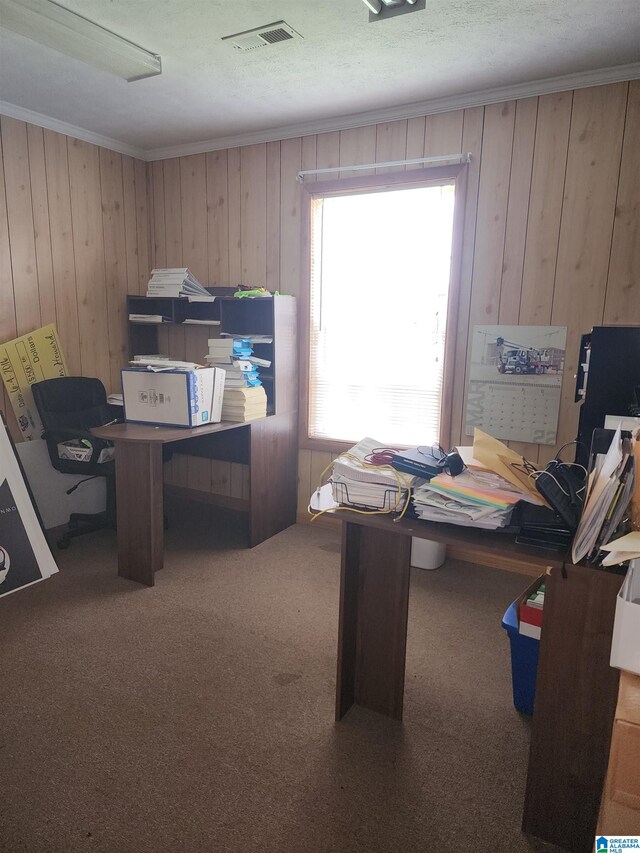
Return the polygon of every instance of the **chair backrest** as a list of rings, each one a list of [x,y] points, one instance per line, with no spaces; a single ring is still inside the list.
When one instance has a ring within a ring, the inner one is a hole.
[[[45,430],[69,427],[75,429],[87,429],[101,425],[111,419],[105,389],[102,382],[96,378],[76,376],[44,380],[31,386],[32,393]]]
[[[96,378],[74,376],[44,380],[31,386],[34,400],[44,428],[44,436],[52,466],[63,473],[111,475],[114,468],[113,462],[100,464],[59,458],[58,442],[65,439],[64,430],[80,431],[86,434],[83,436],[95,446],[99,439],[94,439],[90,432],[91,428],[105,424],[113,420],[112,410],[108,403],[105,389],[102,382]]]

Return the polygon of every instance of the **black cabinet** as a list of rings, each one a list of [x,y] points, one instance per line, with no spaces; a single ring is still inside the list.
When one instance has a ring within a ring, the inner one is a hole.
[[[577,438],[579,442],[575,460],[586,466],[593,429],[604,427],[606,415],[629,415],[636,391],[640,386],[640,326],[601,326],[592,328],[591,333],[582,337],[578,373],[576,379],[576,400],[582,400]]]
[[[155,354],[159,353],[158,330],[168,325],[184,325],[186,332],[199,326],[189,324],[189,320],[210,321],[212,326],[218,326],[220,332],[246,337],[261,336],[272,338],[269,343],[256,342],[253,346],[255,355],[271,362],[270,367],[260,367],[260,375],[267,397],[267,414],[272,415],[297,411],[298,389],[297,369],[296,300],[293,296],[277,295],[271,297],[237,298],[232,296],[236,288],[206,288],[217,298],[212,302],[190,302],[185,298],[162,298],[131,295],[127,297],[127,315],[159,315],[164,318],[162,323],[137,322],[129,319],[129,359],[135,354]]]

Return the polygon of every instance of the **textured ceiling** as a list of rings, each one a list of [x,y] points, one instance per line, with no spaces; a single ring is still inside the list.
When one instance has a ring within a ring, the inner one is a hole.
[[[427,0],[425,9],[371,23],[362,0],[58,0],[62,4],[162,57],[163,75],[130,84],[0,28],[0,100],[142,149],[154,149],[263,131],[563,75],[635,63],[640,60],[640,1],[628,0]],[[304,37],[245,53],[237,51],[221,37],[283,19]]]

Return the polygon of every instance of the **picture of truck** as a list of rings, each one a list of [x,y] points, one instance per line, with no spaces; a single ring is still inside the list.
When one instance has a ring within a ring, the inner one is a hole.
[[[562,370],[564,351],[556,348],[541,349],[524,345],[498,337],[496,340],[498,372],[502,374],[533,374],[542,375],[550,371],[557,372]]]

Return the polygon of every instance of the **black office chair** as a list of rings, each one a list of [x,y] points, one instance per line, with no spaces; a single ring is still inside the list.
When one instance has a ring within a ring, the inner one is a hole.
[[[98,462],[102,451],[109,447],[109,443],[93,436],[89,429],[122,419],[122,408],[108,404],[104,386],[99,379],[77,376],[44,380],[31,386],[35,403],[44,427],[43,437],[46,441],[52,466],[62,473],[85,475],[90,479],[99,476],[105,476],[107,496],[106,511],[94,514],[74,513],[70,515],[68,528],[57,543],[59,548],[66,548],[74,537],[106,527],[115,527],[116,520],[115,489],[115,460]],[[72,451],[79,455],[86,454],[85,460],[61,458],[59,444],[72,441]]]

